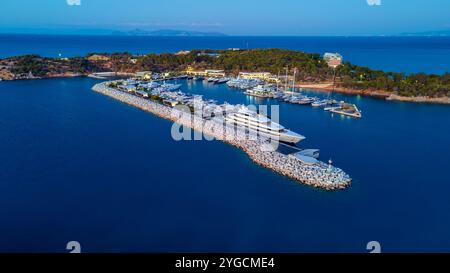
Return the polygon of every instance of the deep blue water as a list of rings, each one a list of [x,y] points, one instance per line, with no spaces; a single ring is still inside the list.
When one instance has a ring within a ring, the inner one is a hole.
[[[281,123],[307,137],[301,146],[321,149],[322,161],[330,158],[354,178],[353,186],[344,191],[327,192],[299,184],[252,163],[242,151],[218,141],[173,141],[170,135],[171,123],[91,91],[91,86],[97,81],[87,78],[0,82],[0,251],[64,252],[66,243],[72,240],[80,241],[83,251],[159,252],[210,251],[245,252],[365,252],[367,241],[378,240],[385,252],[408,251],[450,251],[449,153],[450,106],[390,102],[364,97],[335,95],[358,104],[365,116],[360,120],[340,117],[312,107],[280,103]],[[232,103],[272,103],[265,100],[257,101],[225,86],[208,86],[201,83],[190,84],[184,83],[183,90]]]
[[[440,73],[450,72],[448,65],[450,61],[450,37],[133,37],[111,36],[63,36],[41,35],[10,35],[0,34],[0,58],[11,56],[27,54],[39,54],[43,56],[56,57],[60,54],[64,56],[82,56],[92,52],[129,52],[139,54],[167,52],[175,52],[182,50],[211,48],[212,49],[224,49],[232,47],[243,48],[283,48],[323,54],[327,52],[340,52],[345,58],[353,63],[374,68],[400,72],[413,73],[417,72]]]

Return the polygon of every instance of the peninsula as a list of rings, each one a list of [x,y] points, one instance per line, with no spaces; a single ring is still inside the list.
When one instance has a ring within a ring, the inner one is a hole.
[[[269,78],[287,82],[298,87],[313,89],[330,92],[338,92],[371,96],[385,98],[389,100],[397,100],[417,102],[450,103],[450,73],[439,75],[421,73],[411,74],[392,72],[386,72],[356,65],[346,62],[334,68],[329,66],[320,54],[316,54],[280,49],[254,49],[250,50],[232,49],[225,50],[200,50],[182,51],[175,53],[152,54],[135,56],[129,53],[115,53],[111,54],[103,53],[89,54],[84,57],[60,58],[46,58],[35,55],[31,55],[0,59],[0,79],[5,80],[30,79],[58,77],[84,76],[100,72],[109,72],[127,75],[141,71],[151,71],[159,73],[168,73],[183,74],[190,70],[222,70],[225,74],[237,76],[241,72],[263,72],[272,75]]]
[[[171,92],[167,86],[163,91],[157,88],[150,97],[148,92],[130,91],[119,82],[104,82],[95,85],[92,89],[94,91],[140,109],[151,113],[163,118],[177,123],[232,145],[241,149],[256,163],[273,171],[310,186],[327,190],[333,190],[344,189],[350,186],[352,179],[342,170],[329,164],[322,162],[306,156],[296,156],[293,154],[287,155],[280,152],[274,148],[272,140],[259,134],[249,138],[248,131],[248,127],[235,126],[220,119],[212,119],[204,116],[205,107],[200,116],[190,111],[184,111],[179,108],[170,107],[170,103],[162,103],[162,96],[169,96],[178,100],[187,101],[191,102],[195,104],[199,103],[198,98],[192,97],[189,98],[181,92]],[[202,106],[205,103],[201,101]]]

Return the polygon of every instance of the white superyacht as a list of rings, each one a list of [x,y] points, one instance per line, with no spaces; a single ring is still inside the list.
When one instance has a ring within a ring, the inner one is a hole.
[[[225,121],[231,124],[244,127],[244,128],[252,131],[257,133],[261,136],[279,140],[280,141],[290,143],[297,143],[306,138],[301,135],[291,131],[285,128],[281,125],[272,121],[267,117],[263,115],[257,113],[251,110],[244,106],[238,106],[234,112],[230,113],[226,113]]]

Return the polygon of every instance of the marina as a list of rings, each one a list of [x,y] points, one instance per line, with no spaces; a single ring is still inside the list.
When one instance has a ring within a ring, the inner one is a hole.
[[[308,105],[317,108],[324,108],[324,110],[333,113],[354,118],[361,118],[362,116],[361,112],[356,105],[351,105],[342,101],[338,102],[335,100],[330,98],[322,99],[305,95],[301,92],[289,89],[287,86],[282,89],[278,85],[270,84],[258,79],[242,79],[239,77],[227,81],[227,85],[232,88],[243,90],[244,94],[255,97],[273,99],[293,104],[302,105]]]
[[[111,82],[105,82],[94,85],[93,90],[99,93],[103,94],[161,117],[178,123],[228,143],[243,150],[255,162],[260,165],[292,179],[311,186],[328,190],[344,189],[350,185],[352,179],[347,174],[340,169],[326,163],[318,161],[313,157],[308,156],[305,154],[300,157],[285,155],[271,148],[270,139],[262,136],[255,138],[249,138],[247,132],[234,126],[224,126],[223,122],[184,112],[161,103],[157,103],[153,101],[129,92],[110,87]],[[186,99],[192,102],[203,102],[200,97],[186,97],[186,94],[179,92],[175,94],[167,94],[163,96],[172,96],[172,100],[175,101]],[[294,137],[303,138],[295,134]]]
[[[132,79],[128,79],[125,88],[128,91],[134,91],[138,89],[143,90],[151,91],[153,95],[168,91],[178,91],[182,85],[177,83],[166,83],[166,81],[174,80],[203,81],[209,84],[219,85],[225,83],[228,87],[240,90],[246,95],[258,98],[268,99],[272,99],[288,103],[300,105],[308,105],[317,108],[323,108],[323,110],[328,112],[357,119],[362,118],[362,113],[356,105],[347,103],[344,101],[339,101],[329,98],[320,98],[306,95],[300,92],[286,88],[282,89],[277,85],[267,83],[259,79],[243,79],[239,77],[233,78],[224,77],[220,78],[211,77],[207,78],[199,76],[192,76],[182,75],[166,77],[159,74],[154,74],[150,82],[146,81],[140,82],[143,77],[135,77]],[[104,74],[100,79],[106,79]],[[168,104],[174,106],[172,102]],[[140,93],[141,96],[145,94]]]
[[[182,85],[178,83],[167,83],[167,81],[187,80],[194,82],[202,81],[209,84],[216,85],[226,84],[228,87],[242,90],[245,95],[265,99],[273,99],[288,103],[300,105],[308,105],[317,108],[322,108],[328,112],[358,119],[362,117],[362,113],[356,105],[347,103],[344,101],[339,101],[329,98],[320,98],[306,95],[301,92],[288,88],[287,82],[285,88],[280,88],[278,84],[268,83],[260,79],[251,79],[236,77],[210,77],[182,75],[176,75],[176,73],[151,73],[147,74],[143,72],[132,74],[126,74],[119,75],[109,72],[103,73],[95,73],[88,76],[97,79],[106,80],[111,77],[118,76],[135,76],[127,80],[127,84],[122,87],[131,92],[138,91],[137,94],[141,96],[149,97],[141,91],[151,91],[153,95],[157,95],[161,92],[168,92],[179,91]],[[165,101],[167,105],[174,106],[179,103],[176,103],[167,98]]]
[[[135,75],[135,77],[127,80],[125,86],[121,87],[124,90],[133,92],[137,90],[144,91],[149,91],[151,95],[158,95],[162,92],[168,92],[179,91],[182,85],[176,81],[183,80],[194,82],[202,81],[209,84],[216,85],[226,84],[228,87],[242,90],[245,95],[257,98],[266,99],[272,99],[288,103],[305,106],[310,106],[316,108],[321,108],[325,111],[336,114],[357,119],[362,118],[362,113],[356,105],[329,98],[320,98],[313,96],[309,96],[299,91],[291,90],[286,86],[283,90],[277,85],[271,84],[259,79],[243,79],[239,77],[234,78],[224,77],[220,78],[212,77],[192,76],[184,75],[166,76],[158,74],[153,74],[150,81],[145,80],[141,81],[144,77]],[[164,102],[172,107],[180,103],[169,98],[165,98]],[[96,75],[92,78],[105,79],[106,74],[101,74],[100,78]],[[145,93],[139,92],[138,95],[148,97]],[[175,81],[174,83],[167,83],[167,81]]]

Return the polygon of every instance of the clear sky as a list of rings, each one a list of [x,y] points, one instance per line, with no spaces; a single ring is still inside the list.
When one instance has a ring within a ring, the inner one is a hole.
[[[450,29],[450,0],[277,0],[138,0],[0,0],[0,32],[37,32],[68,31],[73,28],[90,30],[94,32],[100,29],[124,30],[137,28],[146,30],[169,29],[222,32],[231,35],[393,35],[406,32],[417,32]]]

